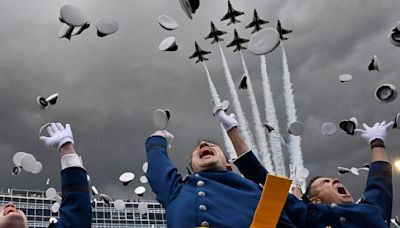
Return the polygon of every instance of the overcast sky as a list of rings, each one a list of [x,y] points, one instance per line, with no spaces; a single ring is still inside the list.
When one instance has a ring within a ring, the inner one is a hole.
[[[193,20],[188,19],[176,1],[154,0],[119,1],[89,0],[80,1],[40,0],[2,0],[0,4],[0,103],[2,107],[0,114],[0,158],[2,162],[0,187],[9,188],[46,189],[46,178],[52,179],[50,185],[60,190],[59,156],[38,141],[38,129],[47,122],[71,123],[75,139],[75,146],[99,191],[120,198],[127,198],[135,187],[140,186],[139,178],[143,173],[140,166],[146,161],[144,141],[155,130],[152,120],[152,112],[157,108],[169,108],[173,114],[167,129],[176,136],[169,154],[177,168],[184,173],[190,152],[199,138],[211,138],[223,144],[221,131],[211,113],[210,96],[205,72],[202,65],[188,59],[196,40],[202,48],[213,52],[206,63],[219,93],[224,100],[230,98],[218,48],[203,39],[210,31],[209,22],[213,21],[218,28],[228,32],[222,45],[235,81],[239,80],[243,72],[239,54],[224,46],[233,39],[233,29],[237,28],[242,37],[249,38],[252,30],[244,30],[244,26],[251,21],[253,9],[257,8],[260,18],[271,21],[267,26],[275,27],[278,18],[286,28],[294,30],[284,43],[291,73],[298,117],[305,125],[302,143],[305,166],[310,169],[310,176],[319,175],[337,177],[337,166],[360,166],[370,161],[369,144],[358,136],[354,137],[338,132],[330,137],[321,135],[322,122],[337,122],[356,116],[360,123],[373,123],[384,120],[391,121],[400,110],[399,99],[387,104],[380,103],[372,96],[377,86],[389,82],[400,88],[399,68],[400,50],[389,42],[387,34],[399,19],[400,6],[396,0],[318,0],[298,1],[232,0],[233,7],[246,13],[238,19],[243,22],[230,27],[219,20],[227,11],[227,1],[202,0]],[[92,27],[70,40],[56,38],[61,24],[58,20],[59,10],[64,4],[72,4],[81,8],[92,22]],[[282,133],[286,128],[282,81],[282,54],[281,47],[267,55],[268,73]],[[18,176],[11,176],[13,154],[19,151],[31,152],[45,166],[39,175],[26,173]],[[245,50],[243,54],[247,63],[263,121],[265,117],[258,57]],[[93,24],[100,16],[112,16],[119,21],[120,28],[115,34],[102,38],[97,37]],[[348,175],[339,177],[357,199],[361,197],[367,176],[362,173],[359,177]],[[400,157],[400,130],[389,129],[386,145],[392,161]],[[47,96],[55,92],[60,94],[58,104],[42,111],[36,104],[36,96]],[[170,15],[180,24],[176,31],[166,31],[157,25],[157,17],[162,14]],[[158,51],[158,44],[167,36],[176,36],[179,51],[167,53]],[[400,173],[395,171],[393,176],[395,193],[393,216],[400,215]],[[119,175],[126,171],[133,171],[138,178],[125,189],[118,181]],[[381,72],[368,72],[367,66],[374,53],[379,57]],[[246,91],[239,91],[239,97],[246,112],[247,120],[252,123]],[[345,84],[338,82],[338,76],[343,73],[353,74],[353,80]],[[288,165],[287,147],[284,151]]]

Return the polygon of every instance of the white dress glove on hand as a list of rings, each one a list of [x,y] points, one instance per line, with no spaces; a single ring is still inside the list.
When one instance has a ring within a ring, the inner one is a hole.
[[[308,170],[309,169],[296,167],[290,164],[289,166],[290,174],[290,178],[292,181],[292,185],[299,186],[304,186],[306,182],[307,176],[308,178],[309,172]]]
[[[74,144],[73,134],[72,133],[71,129],[70,124],[66,124],[64,129],[61,123],[51,123],[51,124],[47,129],[48,133],[50,137],[42,136],[41,135],[40,139],[48,148],[55,149],[59,152],[60,148],[66,143],[70,143]]]
[[[393,125],[393,121],[386,123],[386,121],[384,121],[380,123],[376,123],[371,127],[364,123],[363,125],[364,129],[356,129],[355,131],[359,132],[361,133],[361,137],[368,141],[370,143],[375,139],[380,139],[384,142],[387,135],[387,129],[391,127]]]
[[[166,130],[158,130],[156,131],[152,134],[149,136],[161,136],[165,138],[168,144],[168,149],[171,149],[172,142],[174,138],[174,135],[169,132]]]
[[[212,104],[213,106],[212,111],[214,115],[215,115],[222,125],[226,131],[229,131],[231,128],[236,127],[238,126],[238,122],[234,113],[232,113],[229,115],[226,114],[222,109],[222,105],[216,105],[212,99]]]

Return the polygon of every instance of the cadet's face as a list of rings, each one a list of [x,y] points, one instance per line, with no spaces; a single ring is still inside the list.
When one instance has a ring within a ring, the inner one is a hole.
[[[11,204],[13,203],[8,203],[0,208],[0,228],[27,228],[28,224],[27,219],[25,215],[22,211],[16,209],[15,205]]]
[[[337,179],[327,178],[324,177],[316,179],[312,184],[311,187],[317,194],[313,197],[311,199],[313,202],[318,203],[329,204],[333,203],[340,204],[346,204],[353,203],[353,199],[351,195],[344,185],[340,183],[341,182]]]
[[[230,165],[229,164],[226,160],[226,158],[223,152],[220,148],[220,147],[215,144],[206,141],[202,141],[194,150],[192,153],[192,157],[191,162],[193,172],[198,172],[207,170],[212,169],[225,170],[230,169]]]

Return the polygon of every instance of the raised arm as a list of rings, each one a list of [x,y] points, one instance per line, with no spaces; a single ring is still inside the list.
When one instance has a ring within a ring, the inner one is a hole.
[[[390,221],[391,215],[393,197],[392,182],[392,167],[388,160],[388,158],[384,143],[387,133],[387,129],[393,125],[393,122],[386,123],[386,121],[379,123],[375,123],[375,125],[371,127],[365,124],[363,124],[364,129],[357,129],[358,132],[361,132],[361,137],[367,140],[371,147],[371,162],[366,187],[364,193],[364,200],[360,203],[364,203],[374,205],[380,208],[382,214],[387,221]]]
[[[150,186],[156,195],[157,200],[166,208],[170,202],[175,196],[177,193],[181,183],[182,178],[180,174],[178,174],[177,170],[172,164],[168,156],[167,151],[167,141],[171,142],[173,137],[170,133],[165,130],[159,130],[152,134],[146,141],[145,145],[147,153],[148,165],[148,170],[146,175],[149,181]]]
[[[69,124],[66,124],[65,128],[59,123],[52,123],[47,129],[50,137],[43,136],[39,137],[41,141],[50,148],[58,151],[61,158],[61,165],[62,169],[61,173],[62,189],[62,201],[60,209],[60,217],[55,227],[83,227],[81,228],[91,227],[92,217],[92,210],[90,202],[90,197],[86,171],[83,167],[82,161],[73,148],[74,141],[71,129]]]

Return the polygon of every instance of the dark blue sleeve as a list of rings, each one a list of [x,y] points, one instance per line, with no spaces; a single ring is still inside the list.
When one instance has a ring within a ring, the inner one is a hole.
[[[152,136],[147,139],[145,145],[147,153],[148,165],[148,170],[146,175],[149,181],[149,183],[153,191],[156,195],[157,200],[166,208],[170,202],[175,196],[180,185],[181,181],[181,175],[177,173],[177,169],[173,166],[167,154],[167,143],[165,138],[160,136]]]
[[[263,186],[266,179],[268,172],[262,165],[252,151],[251,150],[234,161],[234,163],[238,168],[240,172],[244,175],[244,177],[254,182],[258,185],[261,183]]]
[[[92,210],[90,202],[90,197],[86,171],[82,168],[78,167],[70,167],[61,171],[62,187],[62,201],[61,206],[59,210],[60,214],[60,217],[56,227],[59,228],[90,228],[92,221]]]
[[[304,201],[300,200],[295,196],[293,194],[289,193],[284,206],[283,210],[286,214],[291,222],[297,226],[298,227],[308,227],[306,222],[310,219],[310,215],[308,215],[308,209],[307,205]]]
[[[390,221],[391,217],[392,205],[393,198],[392,181],[392,167],[389,162],[381,161],[376,161],[370,164],[369,172],[366,187],[364,193],[364,199],[362,203],[370,204],[376,206],[380,208],[382,214],[387,221]]]

